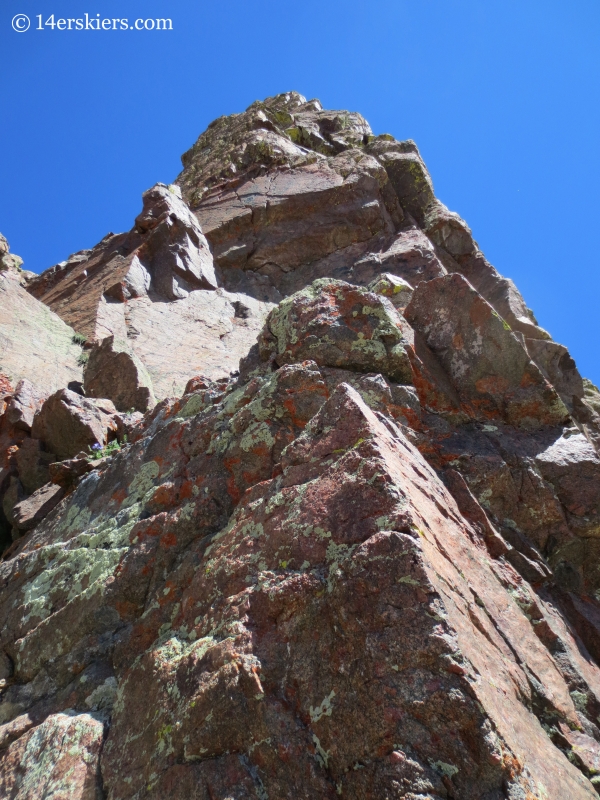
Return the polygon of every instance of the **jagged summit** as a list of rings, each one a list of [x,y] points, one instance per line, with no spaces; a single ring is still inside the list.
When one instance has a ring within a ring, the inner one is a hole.
[[[22,800],[44,796],[116,800],[270,800],[348,797],[354,800],[592,800],[600,783],[600,391],[580,375],[568,351],[539,326],[515,286],[487,262],[465,222],[439,202],[416,144],[373,133],[360,113],[328,110],[291,91],[214,121],[186,154],[176,183],[151,187],[129,233],[114,234],[36,277],[22,274],[0,238],[0,334],[0,531],[6,549],[0,567],[0,796]]]

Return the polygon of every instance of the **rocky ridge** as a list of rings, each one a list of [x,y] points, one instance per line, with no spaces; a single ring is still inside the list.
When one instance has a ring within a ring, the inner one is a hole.
[[[600,783],[600,391],[581,377],[568,351],[539,326],[515,287],[486,261],[465,222],[440,203],[415,144],[375,135],[360,114],[328,111],[294,92],[255,103],[244,113],[216,120],[185,155],[177,184],[150,189],[131,233],[114,236],[33,278],[11,261],[3,269],[12,291],[62,325],[85,363],[82,376],[61,376],[55,386],[35,363],[26,377],[4,368],[16,362],[14,336],[3,352],[0,414],[2,529],[8,548],[0,565],[0,795],[21,800],[46,795],[108,800],[342,797],[411,800],[576,800],[595,797]]]

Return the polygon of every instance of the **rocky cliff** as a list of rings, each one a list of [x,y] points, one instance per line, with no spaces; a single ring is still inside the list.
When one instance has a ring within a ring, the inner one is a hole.
[[[439,202],[415,143],[374,134],[359,113],[329,111],[290,92],[213,122],[183,158],[183,171],[174,184],[150,188],[131,232],[108,237],[38,276],[26,274],[4,246],[0,290],[15,298],[1,307],[0,526],[5,549],[0,568],[0,796],[9,798],[72,797],[84,800],[350,798],[354,800],[577,800],[598,796],[600,766],[600,392],[580,375],[568,351],[540,327],[514,285],[486,261],[465,222]]]

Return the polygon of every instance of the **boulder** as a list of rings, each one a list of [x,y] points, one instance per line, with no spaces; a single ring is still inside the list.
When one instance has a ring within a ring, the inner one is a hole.
[[[7,422],[14,427],[25,431],[30,432],[35,414],[41,407],[47,395],[45,392],[35,387],[31,382],[26,379],[21,379],[17,385],[12,396],[9,401],[5,412]]]
[[[101,795],[101,780],[96,768],[103,741],[103,723],[88,713],[65,712],[50,715],[42,722],[34,726],[31,720],[24,726],[25,732],[2,751],[0,757],[0,795],[6,798],[21,798],[31,800],[35,797],[75,797],[79,800],[93,800]]]
[[[116,426],[112,417],[98,409],[95,403],[66,389],[62,389],[50,396],[44,403],[41,409],[35,416],[32,428],[32,437],[42,440],[47,449],[55,453],[58,460],[72,458],[82,450],[86,451],[94,444],[105,445]]]
[[[454,273],[417,286],[412,299],[405,311],[405,316],[412,326],[424,336],[426,342],[445,369],[470,413],[479,418],[502,419],[514,425],[531,428],[547,425],[560,425],[568,419],[569,413],[559,396],[530,358],[522,342],[495,310],[469,283],[461,274]]]
[[[144,268],[149,275],[149,287],[169,300],[185,297],[192,289],[216,289],[218,284],[209,247],[198,222],[181,198],[181,192],[178,186],[167,186],[159,183],[143,194],[144,208],[135,221],[137,232],[147,235],[137,254],[134,272],[129,281],[139,284],[139,275]]]
[[[13,511],[14,527],[20,531],[27,531],[31,530],[54,509],[64,495],[64,490],[61,486],[49,482],[35,491],[32,495],[20,501],[14,506]]]
[[[404,279],[389,273],[384,273],[367,287],[369,291],[388,298],[399,311],[403,311],[411,300],[414,291],[412,286]]]
[[[283,301],[269,316],[259,342],[259,347],[263,361],[273,357],[277,364],[297,363],[307,359],[313,360],[320,366],[336,367],[360,371],[378,371],[399,383],[412,384],[412,372],[407,351],[411,334],[407,325],[387,299],[363,289],[338,281],[320,279],[304,290]]]
[[[26,438],[15,454],[15,460],[20,481],[29,495],[49,481],[49,465],[56,460],[55,454],[43,451],[41,440],[36,439]]]
[[[87,397],[108,398],[113,401],[117,410],[123,412],[132,410],[145,412],[154,406],[156,402],[153,394],[152,381],[140,359],[131,351],[126,343],[117,340],[110,335],[92,348],[84,372],[84,392]]]

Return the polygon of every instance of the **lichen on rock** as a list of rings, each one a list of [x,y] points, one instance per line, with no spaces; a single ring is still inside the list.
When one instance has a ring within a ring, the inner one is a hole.
[[[326,109],[292,91],[251,105],[245,112],[216,120],[185,155],[177,183],[152,187],[130,233],[111,235],[32,280],[11,268],[0,272],[0,292],[30,313],[20,329],[11,310],[0,304],[0,325],[12,326],[0,359],[0,724],[0,795],[13,798],[70,797],[108,800],[330,798],[421,800],[590,800],[597,796],[600,755],[600,392],[577,371],[569,352],[540,328],[515,287],[486,261],[465,222],[435,199],[432,180],[414,142],[374,135],[361,114]],[[33,330],[52,329],[26,371],[14,369],[24,351],[15,332]],[[48,348],[59,365],[49,379]]]

